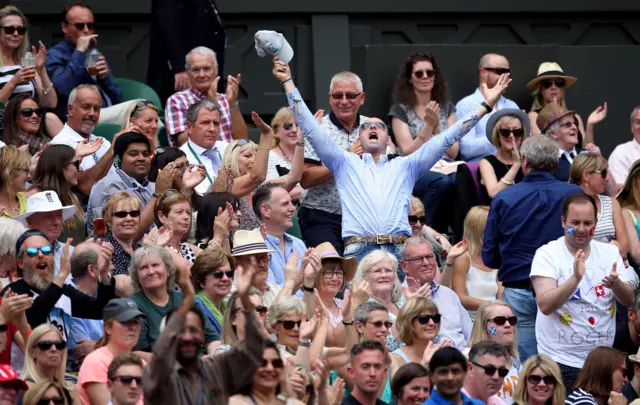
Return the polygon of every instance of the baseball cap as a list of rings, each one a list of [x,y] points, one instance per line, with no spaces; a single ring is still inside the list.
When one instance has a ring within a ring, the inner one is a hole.
[[[258,56],[264,57],[268,54],[279,57],[278,58],[282,61],[288,64],[292,59],[294,55],[293,49],[283,35],[275,31],[262,30],[256,32],[254,36],[255,46]]]
[[[132,300],[128,298],[116,298],[109,301],[103,310],[103,320],[107,320],[114,317],[119,322],[124,323],[138,317],[142,317],[146,318],[146,315],[140,311],[136,303]]]
[[[15,387],[19,390],[24,391],[28,390],[28,386],[24,381],[19,378],[18,374],[15,369],[13,369],[10,365],[6,364],[0,364],[0,384],[11,383],[15,384]]]

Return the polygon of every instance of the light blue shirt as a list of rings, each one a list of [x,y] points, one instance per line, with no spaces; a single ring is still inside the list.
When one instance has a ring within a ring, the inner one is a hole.
[[[96,341],[102,337],[104,331],[103,320],[95,319],[88,319],[72,317],[71,320],[68,339],[68,349],[74,349],[77,345],[78,341],[83,340],[91,340]],[[76,284],[69,280],[68,284],[76,288]]]
[[[280,241],[278,238],[267,233],[265,241],[268,249],[276,250],[271,253],[271,259],[269,265],[269,272],[267,282],[272,282],[277,284],[282,287],[284,284],[284,269],[287,262],[293,253],[297,251],[299,253],[298,268],[301,266],[303,257],[307,249],[307,248],[303,241],[293,236],[286,233],[283,235],[285,244],[284,255],[280,245]]]
[[[321,128],[304,102],[297,89],[287,94],[289,104],[294,114],[296,121],[324,164],[333,174],[340,194],[342,213],[342,237],[388,235],[411,235],[411,228],[407,220],[413,188],[417,180],[433,166],[447,149],[461,138],[478,122],[479,118],[474,111],[470,113],[443,132],[432,138],[415,152],[405,157],[399,157],[389,161],[387,156],[382,156],[376,164],[371,155],[366,152],[361,158],[340,148]]]
[[[497,152],[495,146],[490,142],[486,135],[486,125],[489,118],[493,112],[503,109],[510,108],[520,109],[514,101],[501,96],[491,113],[485,115],[469,133],[464,138],[460,140],[460,154],[463,161],[474,161]],[[485,101],[484,97],[478,88],[475,92],[459,101],[456,106],[456,120],[463,118],[480,106],[481,102]]]
[[[434,281],[431,282],[431,299],[437,306],[442,317],[440,325],[439,335],[443,338],[449,338],[458,350],[462,350],[466,347],[471,335],[473,324],[466,309],[462,305],[457,295],[452,289],[438,284]]]

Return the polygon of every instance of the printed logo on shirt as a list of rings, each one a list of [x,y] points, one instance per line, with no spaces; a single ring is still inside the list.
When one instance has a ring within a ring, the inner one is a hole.
[[[601,285],[596,286],[595,289],[596,296],[599,297],[604,296],[606,292],[605,289],[604,285],[601,284]]]
[[[574,294],[573,294],[569,300],[572,301],[582,300],[581,299],[581,292],[579,288],[578,288]]]

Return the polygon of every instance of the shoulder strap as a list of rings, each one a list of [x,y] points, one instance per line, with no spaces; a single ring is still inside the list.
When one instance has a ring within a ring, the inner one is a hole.
[[[638,219],[637,218],[633,211],[629,209],[627,209],[627,210],[631,216],[635,227],[636,226],[637,226]]]

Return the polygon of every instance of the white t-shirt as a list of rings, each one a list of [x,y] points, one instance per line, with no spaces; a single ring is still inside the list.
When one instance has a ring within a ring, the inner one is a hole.
[[[64,144],[76,149],[77,145],[85,139],[73,129],[66,124],[65,124],[61,132],[52,139],[50,143],[51,145]],[[87,170],[96,165],[103,155],[105,155],[112,144],[106,139],[104,139],[103,143],[98,151],[91,155],[84,157],[81,164],[82,170]],[[91,134],[88,141],[91,141],[97,138],[95,135]]]
[[[638,283],[638,278],[633,269],[625,267],[618,250],[615,246],[591,240],[589,257],[585,261],[585,274],[571,298],[552,314],[546,317],[538,308],[535,330],[539,354],[546,354],[559,363],[580,369],[590,351],[599,346],[612,347],[615,335],[616,300],[611,290],[602,284],[602,279],[611,272],[614,260],[617,264],[617,270],[620,280],[627,282],[636,290]],[[540,276],[557,280],[558,286],[574,275],[573,266],[575,258],[567,248],[563,237],[542,246],[536,251],[531,268],[531,277]]]

